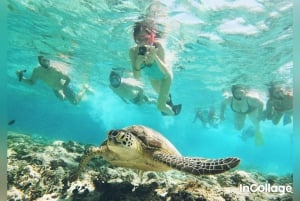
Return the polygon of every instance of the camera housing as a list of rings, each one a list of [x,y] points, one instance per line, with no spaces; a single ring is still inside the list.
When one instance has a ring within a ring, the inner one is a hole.
[[[18,80],[21,82],[23,78],[23,75],[26,71],[26,69],[22,70],[19,70],[18,73]]]
[[[148,49],[146,46],[140,46],[138,50],[138,55],[143,55],[143,56],[147,53]]]

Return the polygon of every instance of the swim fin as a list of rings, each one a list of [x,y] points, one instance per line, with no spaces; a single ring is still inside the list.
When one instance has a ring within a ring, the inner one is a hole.
[[[167,102],[165,103],[171,107],[175,106],[174,105],[172,101],[171,93],[170,95],[169,93],[169,98]]]
[[[173,111],[175,116],[179,114],[181,112],[182,104],[175,105],[173,104],[171,94],[169,94],[169,98],[167,102],[165,103],[168,105],[172,108]],[[161,112],[163,116],[164,114],[164,116],[169,115],[164,112]]]
[[[180,104],[172,106],[172,110],[174,111],[175,115],[177,115],[181,112],[182,104]]]
[[[255,132],[255,137],[254,135],[255,139],[255,145],[258,146],[262,146],[264,144],[263,135],[261,132],[262,131],[259,131]]]
[[[173,111],[175,116],[179,114],[181,112],[182,104],[177,104],[179,105],[173,105],[172,108]],[[164,112],[161,112],[163,116],[167,116],[168,114]]]

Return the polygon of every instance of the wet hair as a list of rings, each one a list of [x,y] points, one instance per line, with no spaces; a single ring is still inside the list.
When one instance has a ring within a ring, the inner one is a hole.
[[[38,57],[38,61],[41,66],[45,67],[49,67],[49,61],[50,62],[47,58],[41,55],[39,56]],[[43,62],[46,62],[44,61],[48,62],[48,63],[46,66],[45,63]]]
[[[43,58],[44,60],[44,56],[40,55],[39,54],[38,59],[39,63]]]
[[[241,89],[244,90],[245,88],[245,87],[239,84],[235,84],[237,85],[232,85],[231,90],[232,94],[234,94],[234,93],[237,89]]]
[[[154,20],[150,19],[144,19],[144,20],[136,22],[133,27],[133,37],[135,41],[136,39],[136,38],[141,31],[145,30],[146,32],[153,33],[155,34],[155,38],[161,38],[162,34],[162,32],[157,29],[158,24],[156,24]]]
[[[232,95],[235,99],[240,100],[242,99],[237,97],[236,96],[234,92],[239,89],[243,90],[246,88],[244,86],[239,84],[234,84],[236,85],[232,85],[231,89]]]
[[[271,85],[268,89],[269,97],[274,97],[274,92],[279,89],[282,89],[284,87],[280,85]]]

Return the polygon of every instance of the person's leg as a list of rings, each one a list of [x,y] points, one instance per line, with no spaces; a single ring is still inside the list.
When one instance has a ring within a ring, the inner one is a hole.
[[[261,117],[260,119],[258,111],[257,109],[248,114],[250,120],[254,126],[256,130],[259,130],[260,129],[260,125]]]
[[[85,88],[83,93],[82,91],[80,92],[76,95],[74,91],[68,86],[64,88],[63,91],[65,96],[72,104],[77,105],[80,101],[82,97],[83,96],[86,89]]]
[[[277,125],[280,121],[283,115],[283,113],[282,112],[274,111],[274,112],[271,118],[274,125]]]
[[[283,119],[283,125],[286,125],[292,122],[292,115],[293,113],[291,109],[290,111],[286,111],[284,114]]]
[[[54,93],[56,97],[63,101],[65,98],[65,96],[61,90],[60,91],[58,90],[53,90]]]
[[[235,113],[234,114],[234,125],[237,130],[241,130],[244,126],[246,116],[245,114]]]
[[[87,91],[87,89],[85,86],[76,96],[77,102],[79,103],[80,102]]]
[[[254,126],[255,130],[255,144],[259,146],[260,145],[262,145],[264,140],[263,139],[263,135],[261,131],[260,130],[260,122],[261,118],[259,113],[258,110],[255,110],[249,114],[248,115],[251,121]]]
[[[169,98],[169,92],[171,84],[171,82],[172,82],[170,78],[167,78],[160,81],[152,80],[151,79],[151,83],[154,89],[155,90],[157,91],[158,89],[158,94],[157,107],[160,111],[167,114],[168,115],[173,115],[175,114],[171,107],[170,106],[166,104]]]

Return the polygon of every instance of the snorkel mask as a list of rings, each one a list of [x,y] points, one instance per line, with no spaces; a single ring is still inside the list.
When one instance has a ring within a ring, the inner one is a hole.
[[[120,74],[114,71],[113,70],[110,74],[109,78],[111,86],[115,88],[118,88],[121,84],[121,76],[119,75]]]
[[[239,85],[232,85],[231,89],[232,95],[236,100],[241,100],[242,98],[241,97],[237,97],[235,93],[236,90],[240,90],[244,92],[242,93],[245,93],[244,88],[243,86]]]
[[[151,46],[154,42],[155,38],[155,32],[153,31],[152,30],[150,34],[149,35],[148,42]]]
[[[40,64],[42,67],[47,68],[50,66],[50,61],[43,56],[39,55],[41,56],[38,56],[38,60]]]

